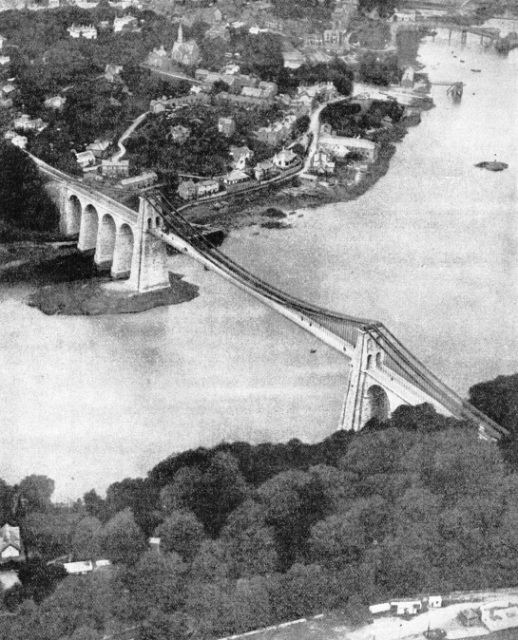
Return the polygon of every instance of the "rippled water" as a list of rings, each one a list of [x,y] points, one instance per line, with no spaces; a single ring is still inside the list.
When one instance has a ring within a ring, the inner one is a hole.
[[[260,440],[318,439],[336,429],[344,389],[345,360],[214,274],[180,256],[171,260],[172,269],[200,287],[200,297],[190,303],[130,316],[85,318],[47,317],[23,304],[24,287],[0,289],[0,424],[0,476],[12,482],[29,473],[46,473],[57,481],[57,497],[76,497],[93,486],[101,490],[117,479],[142,474],[173,451],[227,439]],[[463,101],[452,105],[443,86],[432,88],[437,107],[424,115],[420,126],[410,131],[394,156],[389,173],[358,201],[308,210],[286,231],[247,229],[230,235],[223,249],[263,278],[297,295],[341,311],[381,319],[438,374],[464,395],[472,383],[518,369],[516,201],[516,67],[469,36],[466,48],[460,49],[460,36],[439,35],[420,46],[421,60],[433,81],[466,81]],[[474,168],[473,164],[496,156],[511,166],[505,173],[491,173]]]

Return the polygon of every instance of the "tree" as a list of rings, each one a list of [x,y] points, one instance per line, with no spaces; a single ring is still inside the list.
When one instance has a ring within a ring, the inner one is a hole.
[[[77,523],[81,518],[81,514],[75,513],[65,509],[57,509],[49,512],[31,512],[21,521],[22,535],[28,554],[36,554],[45,559],[52,559],[69,552],[73,533]]]
[[[201,545],[197,554],[192,563],[190,571],[190,580],[193,582],[212,582],[223,581],[227,579],[229,575],[229,568],[225,553],[225,548],[221,541],[205,540]]]
[[[274,529],[266,524],[266,512],[265,507],[251,500],[247,500],[231,513],[227,523],[221,533],[220,538],[226,552],[233,577],[251,577],[255,575],[262,575],[273,572],[276,568],[278,560],[278,556],[275,542]]]
[[[78,522],[73,535],[71,545],[74,560],[81,560],[98,559],[100,551],[100,536],[102,525],[100,521],[95,517],[89,516]]]
[[[100,535],[101,550],[105,553],[110,560],[117,563],[134,564],[145,549],[146,545],[144,535],[137,525],[130,509],[124,509],[109,520],[103,528]]]
[[[198,552],[205,538],[205,532],[201,523],[192,512],[184,511],[173,511],[171,515],[157,528],[156,535],[160,537],[162,549],[167,552],[176,552],[187,562],[191,562]]]
[[[32,475],[26,477],[20,482],[19,487],[20,494],[27,514],[34,511],[44,512],[51,507],[51,497],[54,491],[55,485],[54,481],[46,476],[40,475]]]
[[[173,613],[184,601],[185,580],[187,571],[187,567],[178,554],[159,554],[155,551],[147,551],[140,558],[137,564],[131,569],[126,577],[126,583],[131,595],[132,617],[137,620],[148,617],[155,609],[167,614]]]
[[[92,489],[83,495],[83,501],[85,508],[89,515],[93,517],[98,518],[102,520],[104,515],[105,509],[105,502],[97,493],[94,489]]]
[[[59,220],[59,212],[44,189],[43,181],[34,162],[21,149],[5,141],[0,143],[0,169],[2,178],[0,182],[0,200],[2,204],[0,219],[0,234],[8,237],[8,232],[13,229],[23,231],[56,232]],[[25,480],[23,488],[28,508],[34,510],[48,507],[54,487],[51,480],[43,476],[31,476]]]
[[[196,492],[196,498],[193,510],[209,535],[214,536],[218,534],[227,517],[244,499],[248,492],[248,487],[240,471],[236,458],[230,454],[218,451],[213,457],[207,470],[202,477]]]

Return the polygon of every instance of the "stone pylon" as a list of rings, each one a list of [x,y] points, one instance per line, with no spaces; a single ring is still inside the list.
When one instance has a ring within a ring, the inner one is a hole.
[[[162,241],[151,233],[153,229],[159,227],[161,223],[160,217],[152,206],[144,198],[140,198],[139,209],[139,215],[134,240],[133,254],[129,284],[134,290],[141,292],[170,286],[166,247]]]

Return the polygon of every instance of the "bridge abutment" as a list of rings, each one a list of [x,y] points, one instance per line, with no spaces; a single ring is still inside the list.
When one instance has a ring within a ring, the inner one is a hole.
[[[135,233],[133,253],[129,283],[132,288],[139,292],[168,287],[170,286],[166,246],[162,240],[149,233],[153,229],[160,226],[160,219],[152,206],[144,199],[140,197],[138,221]]]

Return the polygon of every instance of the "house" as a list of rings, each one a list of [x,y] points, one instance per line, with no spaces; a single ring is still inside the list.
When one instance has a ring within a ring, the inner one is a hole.
[[[25,131],[37,131],[39,132],[45,129],[48,125],[40,118],[31,118],[28,114],[23,114],[17,118],[13,122],[13,127],[16,129],[21,129]]]
[[[149,66],[154,67],[160,69],[165,69],[170,67],[170,59],[168,54],[163,45],[158,48],[154,48],[152,52],[149,53],[146,61]]]
[[[371,614],[376,615],[374,614],[385,613],[390,612],[391,607],[390,603],[386,602],[388,603],[381,603],[369,606],[369,610]]]
[[[16,89],[15,85],[10,82],[6,82],[1,88],[0,91],[3,97],[6,98],[12,96],[12,95],[16,90]]]
[[[303,65],[305,61],[304,56],[297,50],[287,51],[282,53],[285,68],[293,69],[297,69]]]
[[[246,181],[250,179],[248,174],[240,170],[234,170],[227,174],[224,178],[224,183],[228,186],[235,185]]]
[[[12,571],[4,571],[0,572],[0,591],[4,592],[9,589],[16,585],[22,584],[19,579],[18,575],[15,571],[11,570]]]
[[[391,608],[396,608],[396,615],[415,615],[421,611],[422,607],[422,603],[419,599],[414,601],[401,601],[391,602]]]
[[[407,67],[404,71],[403,75],[400,82],[400,85],[402,88],[411,89],[414,87],[414,77],[415,73],[413,67]]]
[[[351,138],[326,135],[319,138],[319,146],[328,151],[336,158],[344,158],[349,154],[354,153],[358,154],[361,158],[373,163],[377,158],[377,144],[371,141],[359,138]]]
[[[315,151],[312,157],[310,162],[310,166],[309,170],[313,173],[320,175],[324,175],[333,174],[335,171],[335,163],[332,158],[331,154],[324,149],[320,148]]]
[[[4,46],[5,40],[6,40],[4,36],[0,35],[0,52],[3,48],[3,44]]]
[[[44,104],[46,108],[57,110],[61,110],[66,102],[66,98],[58,95],[59,96],[48,97],[50,98],[45,99]]]
[[[288,149],[283,149],[280,153],[276,154],[273,158],[273,162],[275,166],[281,169],[288,169],[296,164],[298,160],[298,156],[292,151]]]
[[[209,196],[214,194],[218,192],[220,187],[219,188],[219,183],[215,180],[206,180],[199,182],[196,186],[196,192],[198,197],[201,198]]]
[[[92,152],[96,159],[103,159],[106,155],[107,151],[111,144],[111,140],[96,140],[96,141],[87,145],[86,149]]]
[[[315,33],[309,33],[304,36],[304,47],[309,48],[320,48],[323,44],[323,38],[321,34]]]
[[[267,180],[277,174],[278,172],[276,167],[272,160],[268,159],[258,163],[254,168],[254,176],[256,180]]]
[[[333,49],[340,48],[343,43],[343,31],[338,29],[328,29],[330,30],[325,30],[323,34],[324,44],[327,49]]]
[[[232,158],[231,164],[234,169],[243,170],[246,166],[248,162],[252,159],[253,155],[253,151],[246,146],[236,147],[238,146],[231,146],[229,154]]]
[[[169,136],[172,141],[180,145],[184,144],[188,139],[191,133],[190,129],[181,125],[177,125],[170,128]]]
[[[192,179],[180,182],[177,191],[179,196],[184,200],[191,200],[197,195],[197,191],[196,186]],[[157,538],[150,538],[149,541],[150,545],[152,544],[152,540],[160,540]],[[159,541],[157,544],[159,545]]]
[[[174,43],[171,55],[171,59],[178,63],[188,66],[195,66],[201,57],[199,48],[196,42],[192,38],[184,43],[183,36],[183,26],[180,22],[177,41]]]
[[[276,83],[264,81],[260,81],[258,84],[258,88],[262,90],[262,96],[265,98],[269,98],[274,97],[277,93],[278,88]]]
[[[478,612],[472,608],[466,609],[461,611],[458,615],[459,620],[461,621],[463,625],[468,627],[480,625],[480,618]]]
[[[29,140],[24,136],[18,135],[14,130],[9,130],[4,133],[4,139],[9,141],[16,146],[24,150]]]
[[[123,70],[123,66],[119,65],[111,64],[107,64],[105,70],[104,77],[107,81],[112,83],[115,82],[120,81],[120,74]]]
[[[5,66],[9,64],[10,62],[10,57],[8,56],[0,56],[0,66]]]
[[[80,153],[74,151],[76,158],[76,160],[80,167],[84,170],[95,165],[96,159],[92,151],[88,150],[83,152],[78,152]]]
[[[120,160],[109,159],[105,160],[102,160],[101,167],[101,171],[103,176],[114,178],[125,178],[129,176],[129,160]]]
[[[94,566],[92,561],[77,561],[75,562],[64,563],[64,568],[68,575],[86,575],[94,570]]]
[[[138,21],[134,16],[128,15],[120,17],[114,17],[113,28],[114,34],[122,31],[135,31],[138,27]]]
[[[480,610],[480,618],[482,622],[491,632],[516,627],[518,627],[518,603],[512,603],[508,601],[493,601],[481,605]]]
[[[227,137],[231,137],[235,132],[236,128],[234,119],[231,117],[220,117],[218,121],[218,131]]]
[[[16,526],[12,526],[7,523],[0,528],[0,561],[16,560],[21,558],[22,554],[22,547],[20,535],[20,528]],[[16,138],[11,138],[11,143],[16,144],[12,141]]]
[[[22,149],[25,149],[27,145],[28,141],[27,137],[15,134],[11,139],[10,137],[10,142],[14,145]]]
[[[129,178],[122,179],[120,182],[121,186],[130,189],[141,189],[150,186],[155,183],[158,179],[157,174],[153,171],[147,171],[143,173]]]
[[[0,94],[0,108],[11,108],[14,104],[12,99],[11,98],[7,98]]]
[[[428,599],[428,607],[431,608],[441,608],[442,606],[442,596],[438,595],[436,596],[429,596]]]
[[[68,32],[72,38],[78,38],[82,37],[86,39],[97,39],[97,29],[92,25],[78,25],[73,24],[72,26],[68,28]]]

